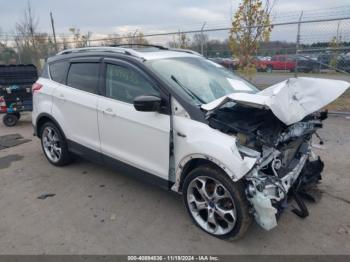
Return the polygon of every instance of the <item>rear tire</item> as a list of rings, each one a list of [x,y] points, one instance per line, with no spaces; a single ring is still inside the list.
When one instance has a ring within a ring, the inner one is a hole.
[[[18,117],[14,114],[12,113],[8,113],[3,116],[3,124],[8,127],[12,127],[16,125],[18,121]]]
[[[183,198],[186,208],[194,223],[200,228],[207,233],[218,238],[228,240],[235,240],[244,236],[252,221],[252,217],[249,213],[249,204],[244,191],[244,187],[242,182],[234,182],[220,169],[211,165],[206,165],[193,169],[186,177],[183,186]]]
[[[68,150],[67,143],[63,135],[59,129],[54,123],[50,122],[46,122],[40,129],[40,133],[41,143],[44,154],[49,162],[53,165],[58,166],[63,166],[69,164],[71,161],[71,156]]]

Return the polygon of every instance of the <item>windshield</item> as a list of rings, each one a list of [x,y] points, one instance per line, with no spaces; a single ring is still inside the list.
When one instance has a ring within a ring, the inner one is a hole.
[[[145,62],[155,73],[170,84],[174,88],[185,94],[187,96],[196,104],[208,103],[225,95],[238,92],[251,93],[255,93],[260,91],[248,82],[241,78],[235,75],[230,71],[219,65],[211,61],[201,57],[178,57],[176,58],[171,58],[150,60]]]

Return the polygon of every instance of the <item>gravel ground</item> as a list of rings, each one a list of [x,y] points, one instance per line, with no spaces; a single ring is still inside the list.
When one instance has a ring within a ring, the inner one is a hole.
[[[237,242],[227,242],[208,236],[193,225],[185,210],[180,196],[133,179],[110,169],[81,160],[63,168],[54,167],[48,163],[41,151],[39,140],[33,136],[29,114],[16,127],[8,128],[0,124],[0,135],[19,133],[25,138],[32,141],[10,148],[0,150],[0,254],[153,254],[157,253],[170,254],[328,254],[350,254],[350,146],[350,119],[343,117],[332,117],[325,122],[325,128],[319,133],[325,140],[324,150],[317,150],[325,162],[324,180],[320,187],[323,196],[317,204],[308,204],[310,215],[307,219],[299,219],[288,209],[281,218],[278,227],[268,233],[253,223],[245,238]],[[36,198],[44,193],[52,193],[56,195],[43,200]]]

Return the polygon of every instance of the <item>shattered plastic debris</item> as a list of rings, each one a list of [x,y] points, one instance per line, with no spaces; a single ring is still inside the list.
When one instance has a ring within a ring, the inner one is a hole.
[[[38,197],[38,199],[42,199],[43,200],[49,197],[53,197],[57,194],[49,193],[45,193],[41,195]]]
[[[327,148],[324,146],[319,144],[313,143],[311,146],[314,148],[322,150],[325,150]]]
[[[337,233],[342,235],[343,234],[350,234],[350,226],[348,225],[346,226],[339,226],[337,230]]]

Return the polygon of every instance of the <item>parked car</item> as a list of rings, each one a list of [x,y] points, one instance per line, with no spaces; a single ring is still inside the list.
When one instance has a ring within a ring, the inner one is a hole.
[[[257,61],[258,60],[265,61],[270,61],[271,59],[271,57],[269,56],[256,56]]]
[[[297,63],[298,72],[311,73],[317,73],[319,72],[321,67],[318,61],[310,57],[306,56],[302,56],[298,55],[296,59]]]
[[[233,71],[236,70],[237,70],[239,62],[238,59],[226,58],[210,58],[210,60],[223,66],[228,69]]]
[[[258,71],[262,71],[270,73],[274,70],[283,70],[294,71],[295,67],[295,61],[292,56],[286,55],[274,55],[276,56],[272,56],[271,60],[255,60],[255,64]]]
[[[320,127],[327,114],[315,112],[341,95],[348,88],[349,83],[342,81],[306,78],[291,79],[261,91],[223,67],[187,50],[173,50],[161,47],[140,49],[109,47],[86,48],[66,50],[48,59],[42,75],[33,86],[33,96],[34,106],[32,116],[34,132],[40,139],[43,152],[49,162],[57,167],[70,164],[72,153],[98,163],[112,166],[129,175],[135,176],[182,194],[187,211],[196,225],[209,234],[224,239],[236,239],[243,236],[253,219],[266,230],[272,229],[288,204],[287,199],[295,198],[301,209],[295,212],[302,217],[309,213],[298,194],[309,194],[308,189],[319,182],[324,163],[312,153],[311,138]]]
[[[338,57],[336,67],[341,70],[350,73],[350,53],[346,53],[348,54],[343,54]]]

